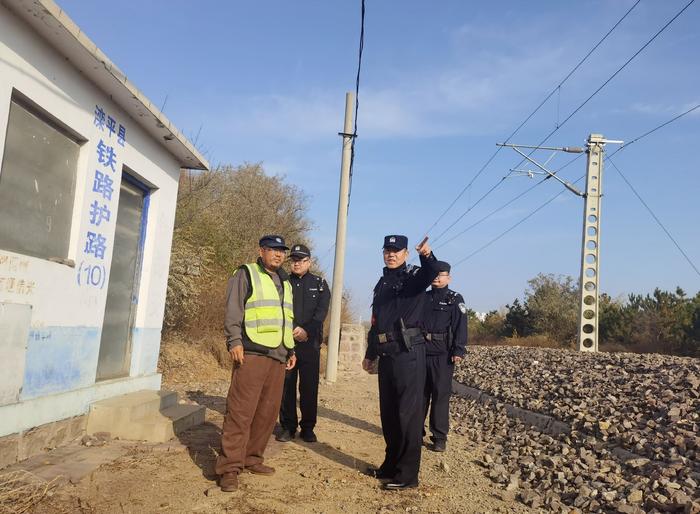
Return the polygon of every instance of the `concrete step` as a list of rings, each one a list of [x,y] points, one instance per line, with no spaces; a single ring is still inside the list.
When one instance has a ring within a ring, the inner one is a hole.
[[[128,421],[139,419],[177,404],[177,393],[170,391],[163,391],[143,390],[110,398],[96,402],[90,405],[90,415],[88,419],[88,433],[103,432],[109,432],[109,424],[112,423],[112,419]],[[101,420],[106,421],[99,428],[90,426],[90,421],[96,422]]]
[[[130,439],[140,439],[136,437],[130,437],[135,425],[146,419],[157,419],[161,412],[178,407],[177,392],[144,390],[111,398],[93,403],[90,407],[87,424],[87,433],[92,434],[99,432],[109,432],[114,437]]]
[[[159,413],[147,416],[132,423],[129,428],[129,438],[154,442],[164,442],[170,440],[191,427],[204,423],[206,407],[198,405],[179,404],[163,410]]]

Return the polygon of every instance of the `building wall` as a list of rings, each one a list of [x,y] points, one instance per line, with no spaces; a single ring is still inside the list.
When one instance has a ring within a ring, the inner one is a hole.
[[[0,163],[3,158],[11,98],[15,89],[86,140],[80,149],[69,251],[74,266],[0,250],[0,303],[31,305],[31,318],[25,352],[4,352],[0,366],[9,369],[24,368],[22,386],[17,401],[2,400],[8,395],[0,393],[0,435],[17,432],[44,423],[84,413],[89,402],[100,397],[128,392],[132,387],[159,387],[160,377],[156,372],[175,212],[179,167],[177,160],[102,92],[85,78],[19,18],[0,4]],[[130,379],[117,379],[94,386],[107,291],[122,168],[133,170],[133,175],[151,188],[131,354]],[[106,250],[103,259],[85,252],[88,232],[96,230],[90,222],[90,204],[96,200],[107,204],[112,214],[110,221],[102,221],[99,230],[106,240]],[[117,158],[113,173],[114,193],[109,201],[99,196],[93,189],[96,170],[110,171],[100,159],[97,149],[100,143],[113,148]],[[117,136],[95,122],[98,107],[127,130],[124,147],[117,142]],[[93,266],[99,267],[100,280],[93,285],[86,277]],[[9,388],[3,371],[0,375],[0,391],[5,394]],[[11,278],[13,283],[31,284],[20,291],[7,287]],[[29,412],[41,405],[41,412]]]

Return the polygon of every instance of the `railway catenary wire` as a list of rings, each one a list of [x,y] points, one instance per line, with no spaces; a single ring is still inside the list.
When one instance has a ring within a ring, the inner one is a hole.
[[[609,158],[605,160],[610,163],[633,193],[642,204],[666,235],[680,252],[696,273],[700,277],[700,271],[687,254],[654,212],[651,208],[634,187],[625,175],[619,168],[612,159]]]
[[[613,157],[633,144],[645,138],[659,130],[697,110],[700,109],[700,103],[692,107],[624,144],[605,157],[605,162],[610,161],[614,169],[618,171],[625,181],[662,229],[667,236],[699,275],[698,268],[692,261],[655,214],[634,188],[611,159]],[[487,248],[523,223],[528,219],[548,205],[565,192],[564,189],[557,194],[551,197],[513,225],[488,242],[453,264],[453,267],[463,263]],[[504,204],[498,209],[489,213],[488,218],[507,206]],[[582,175],[573,182],[575,184],[582,181],[586,174]],[[575,159],[566,164],[571,164]]]
[[[549,179],[551,176],[546,176],[527,189],[520,193],[467,227],[446,240],[435,246],[436,249],[441,248],[477,226],[519,199],[523,197]],[[555,174],[560,172],[572,164],[585,154],[578,154],[578,155],[565,164],[556,171]]]
[[[553,129],[535,146],[539,147],[545,143],[562,127],[586,105],[606,86],[640,54],[662,33],[682,14],[696,1],[690,0],[648,40],[614,72],[592,93],[559,124]],[[466,210],[451,224],[433,239],[435,243],[453,227],[480,202],[501,184],[503,183],[505,177],[499,180],[488,192],[478,199],[476,203],[471,206]],[[526,159],[522,159],[514,168],[518,168],[524,163]],[[533,149],[528,155],[532,155],[537,149]]]
[[[546,103],[556,92],[561,91],[561,88],[568,80],[584,63],[593,53],[611,34],[627,17],[637,6],[642,0],[637,0],[609,30],[567,74],[545,97],[525,119],[510,134],[506,139],[505,143],[509,142],[520,130]],[[481,174],[489,165],[502,149],[502,147],[498,147],[494,152],[481,167],[470,181],[458,194],[448,206],[425,232],[427,235],[435,227]]]

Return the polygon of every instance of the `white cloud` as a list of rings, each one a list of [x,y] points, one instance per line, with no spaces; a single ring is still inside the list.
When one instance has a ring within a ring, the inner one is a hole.
[[[496,29],[465,25],[456,30],[447,63],[432,71],[405,70],[392,78],[389,84],[381,83],[386,77],[376,73],[381,70],[365,69],[360,95],[358,127],[361,138],[375,139],[399,137],[415,138],[458,135],[504,133],[530,111],[562,77],[562,70],[568,69],[569,57],[565,43],[555,46],[536,40],[537,28],[525,28],[518,34],[500,32]],[[232,99],[233,111],[224,118],[233,120],[226,129],[239,136],[269,137],[298,142],[308,142],[334,138],[342,127],[344,108],[344,95],[342,91],[315,90],[296,96],[271,95]]]
[[[669,102],[664,103],[656,102],[658,103],[636,102],[622,108],[616,108],[612,112],[625,114],[630,112],[640,114],[654,116],[662,116],[671,118],[675,115],[681,114],[699,105],[700,100],[681,103]],[[688,114],[688,116],[696,116],[700,115],[700,108],[697,108],[696,110]]]

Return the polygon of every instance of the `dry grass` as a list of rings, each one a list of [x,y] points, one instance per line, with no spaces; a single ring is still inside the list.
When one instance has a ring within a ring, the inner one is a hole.
[[[570,345],[562,344],[545,335],[531,335],[533,336],[519,337],[507,337],[503,338],[493,337],[485,337],[471,343],[473,344],[485,346],[514,346],[538,348],[570,348]]]
[[[230,369],[233,363],[229,352],[228,351],[222,334],[218,333],[214,333],[204,337],[197,343],[205,353],[211,354],[220,366],[225,369]]]
[[[161,345],[158,368],[163,374],[164,380],[168,383],[204,382],[228,379],[231,367],[230,361],[226,364],[220,363],[224,358],[230,359],[221,335],[197,340],[184,336],[169,334]],[[217,351],[221,352],[219,357],[215,356]]]
[[[60,476],[48,482],[27,471],[20,470],[5,473],[0,475],[0,514],[21,514],[29,511],[46,497],[49,492],[56,486]]]

